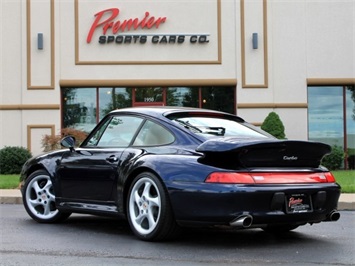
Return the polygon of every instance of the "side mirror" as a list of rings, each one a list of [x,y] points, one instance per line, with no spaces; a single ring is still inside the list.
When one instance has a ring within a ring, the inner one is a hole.
[[[71,136],[67,136],[63,138],[60,143],[62,146],[68,148],[72,151],[74,150],[75,142],[75,138]]]

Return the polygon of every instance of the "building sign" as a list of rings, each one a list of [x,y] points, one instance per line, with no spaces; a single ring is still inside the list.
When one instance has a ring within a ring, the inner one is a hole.
[[[198,0],[180,1],[164,1],[152,0],[146,1],[138,0],[104,1],[76,0],[75,4],[76,24],[76,64],[175,64],[220,63],[220,0],[210,0],[202,1]]]
[[[97,30],[101,30],[102,34],[99,38],[99,43],[104,44],[108,43],[125,44],[138,43],[142,44],[147,43],[149,36],[151,42],[156,44],[177,43],[185,43],[186,35],[175,35],[177,34],[161,35],[157,34],[153,35],[145,34],[121,34],[127,32],[142,29],[149,29],[154,28],[158,29],[160,25],[166,22],[167,17],[155,17],[150,15],[150,12],[145,12],[143,18],[130,18],[122,20],[114,20],[119,17],[120,10],[117,8],[111,8],[99,12],[95,14],[95,19],[89,31],[87,38],[87,43],[91,43],[93,34]],[[208,43],[208,34],[201,35],[193,34],[190,37],[190,43]],[[105,14],[109,17],[104,18]]]

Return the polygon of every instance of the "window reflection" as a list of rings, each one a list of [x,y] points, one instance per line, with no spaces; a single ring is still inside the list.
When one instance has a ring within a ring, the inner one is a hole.
[[[167,105],[172,106],[178,106],[195,107],[199,107],[199,101],[198,103],[199,95],[199,91],[198,87],[171,87],[167,88]]]
[[[131,88],[114,87],[112,88],[99,88],[99,108],[100,112],[99,113],[100,117],[99,118],[100,120],[107,114],[113,110],[118,109],[129,107],[132,105],[132,92]]]
[[[163,88],[159,87],[147,87],[143,88],[135,88],[135,101],[138,102],[144,102],[148,103],[151,102],[163,102]]]
[[[229,113],[234,113],[234,98],[235,100],[234,91],[229,87],[203,87],[202,90],[202,108],[210,109],[214,110],[223,111]]]
[[[351,158],[355,158],[355,91],[354,86],[325,86],[323,87],[308,87],[308,132],[310,140],[319,141],[326,143],[332,146],[335,145],[342,147],[347,154],[348,159],[347,163],[349,168],[355,167],[351,162]]]
[[[89,132],[93,129],[97,122],[96,119],[96,108],[97,110],[96,101],[96,90],[92,88],[66,88],[62,90],[63,108],[63,127],[66,128],[70,127],[87,132]]]
[[[162,105],[204,108],[222,111],[230,113],[235,113],[235,87],[196,87],[142,87],[138,88],[130,87],[120,87],[62,88],[62,106],[63,128],[69,127],[88,132],[90,132],[101,119],[112,110],[129,107],[137,103],[141,106],[147,106],[157,104]]]
[[[347,134],[352,135],[352,141],[354,141],[355,133],[355,90],[355,86],[351,86],[353,87],[347,87],[346,94],[346,107],[347,127]]]
[[[343,127],[343,102],[342,87],[310,87],[308,90],[308,101],[309,107],[308,111],[309,135],[309,139],[312,140],[321,141],[333,145],[343,146],[343,140],[344,136]]]
[[[351,169],[355,169],[355,86],[348,86],[346,89],[346,129],[347,143],[348,168]]]

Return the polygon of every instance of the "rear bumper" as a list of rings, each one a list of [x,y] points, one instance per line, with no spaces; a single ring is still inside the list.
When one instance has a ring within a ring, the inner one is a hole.
[[[184,183],[175,182],[168,185],[171,202],[175,215],[175,217],[179,224],[194,224],[229,225],[240,217],[251,216],[255,227],[271,224],[294,224],[317,223],[323,221],[330,221],[332,213],[336,211],[341,191],[339,185],[332,183],[298,185],[236,185],[193,183],[188,184]],[[291,212],[287,210],[288,198],[292,195],[302,195],[310,198],[311,210],[296,212]]]

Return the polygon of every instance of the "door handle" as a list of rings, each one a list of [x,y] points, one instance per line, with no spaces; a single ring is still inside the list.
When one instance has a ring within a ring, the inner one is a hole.
[[[108,161],[112,163],[117,162],[118,162],[118,158],[115,156],[113,155],[105,159]]]

